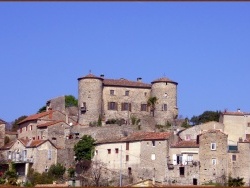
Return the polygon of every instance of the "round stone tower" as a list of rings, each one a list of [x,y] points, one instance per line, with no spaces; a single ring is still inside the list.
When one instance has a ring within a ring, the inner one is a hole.
[[[79,78],[78,79],[78,98],[79,118],[79,123],[85,125],[90,125],[88,124],[95,121],[97,122],[99,117],[102,113],[102,100],[103,82],[103,78],[99,77],[96,76],[92,74],[89,74],[83,77]]]
[[[157,101],[155,107],[154,116],[157,124],[159,124],[163,125],[168,122],[166,121],[172,122],[178,116],[177,99],[177,87],[178,83],[171,80],[165,77],[154,80],[152,83],[151,92],[151,97],[157,97]]]

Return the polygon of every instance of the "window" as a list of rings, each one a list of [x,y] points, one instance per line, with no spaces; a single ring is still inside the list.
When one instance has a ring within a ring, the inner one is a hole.
[[[8,151],[8,159],[11,160],[12,156],[12,152],[10,151]]]
[[[45,172],[48,172],[48,166],[45,166]]]
[[[188,154],[190,155],[187,156],[187,160],[188,162],[193,161],[193,155]]]
[[[95,150],[95,155],[98,155],[98,150]]]
[[[48,150],[48,160],[51,160],[52,156],[52,151],[50,150]]]
[[[155,160],[156,159],[156,155],[155,154],[151,154],[151,160]]]
[[[144,96],[147,96],[147,92],[144,92]]]
[[[111,155],[111,149],[107,149],[109,155],[110,153]]]
[[[30,125],[30,130],[32,130],[32,125]]]
[[[130,166],[128,169],[128,175],[132,175],[132,168]]]
[[[27,132],[28,129],[26,125],[25,129]]]
[[[22,128],[20,128],[20,133],[22,133]]]
[[[152,146],[155,146],[155,141],[153,139],[152,144]]]
[[[162,107],[162,111],[167,111],[167,104],[163,104]]]
[[[121,103],[121,110],[124,111],[131,111],[131,103]]]
[[[214,158],[212,158],[212,165],[216,165],[216,159]]]
[[[179,170],[180,176],[184,176],[185,174],[185,168],[183,167],[179,167]]]
[[[232,156],[232,161],[236,161],[236,155],[234,153]]]
[[[191,140],[191,135],[190,134],[186,134],[186,140]]]
[[[180,155],[177,155],[177,164],[182,164],[182,157],[184,156]]]
[[[114,95],[114,90],[110,90],[110,95]]]
[[[52,137],[52,140],[57,140],[57,138],[56,137]]]
[[[247,126],[250,127],[250,122],[249,123],[248,121]]]
[[[119,149],[117,148],[115,148],[115,153],[119,153]]]
[[[147,104],[141,104],[141,111],[147,111]]]
[[[39,136],[37,136],[37,140],[39,140]]]
[[[211,150],[216,150],[216,143],[211,143]]]
[[[108,110],[117,110],[117,103],[115,102],[109,102],[108,105]]]
[[[35,140],[35,137],[32,137],[33,140]]]
[[[126,150],[129,150],[129,142],[126,142]]]
[[[126,155],[126,161],[129,161],[129,155]]]
[[[129,96],[129,91],[127,91],[129,90],[125,91],[125,96]]]

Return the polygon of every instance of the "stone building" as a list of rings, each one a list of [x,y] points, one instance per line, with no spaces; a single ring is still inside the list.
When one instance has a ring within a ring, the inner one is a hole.
[[[98,141],[96,144],[96,149],[94,159],[103,163],[108,167],[106,168],[119,172],[120,167],[122,169],[122,173],[124,177],[129,177],[135,182],[139,180],[148,179],[153,179],[156,181],[164,182],[166,175],[167,162],[167,158],[169,151],[169,143],[171,139],[172,134],[169,132],[163,132],[159,133],[153,132],[138,132],[125,137],[119,139]]]
[[[104,121],[111,119],[124,119],[124,121],[129,122],[132,116],[142,119],[150,115],[152,116],[151,111],[147,105],[148,97],[157,97],[157,102],[155,107],[153,119],[156,121],[156,124],[164,124],[168,121],[171,121],[176,118],[178,114],[177,101],[177,83],[165,77],[152,81],[151,84],[143,83],[140,77],[135,81],[130,81],[124,78],[118,79],[107,79],[102,75],[98,77],[92,74],[89,74],[78,79],[78,94],[79,116],[79,123],[85,125],[89,125],[90,122],[98,121],[99,116]]]
[[[227,171],[227,167],[228,163],[227,158],[228,151],[227,142],[228,136],[224,133],[218,130],[209,130],[205,132],[204,132],[198,136],[197,141],[198,143],[199,141],[199,155],[200,167],[199,180],[200,184],[209,183],[209,182],[220,183],[225,183],[227,175],[228,175]]]
[[[236,146],[238,141],[240,138],[244,140],[246,139],[250,139],[250,113],[242,112],[239,108],[237,111],[233,112],[225,111],[221,113],[220,118],[220,122],[224,124],[224,131],[227,135],[228,133],[228,145],[231,146]]]
[[[16,140],[11,142],[2,147],[1,150],[4,158],[6,162],[12,162],[15,164],[15,168],[19,176],[19,179],[25,181],[30,167],[34,169],[36,171],[40,173],[48,171],[49,167],[53,164],[57,164],[57,149],[55,145],[51,142],[48,140],[34,140],[18,139]]]
[[[25,118],[25,119],[18,123],[19,127],[18,132],[18,138],[23,138],[36,140],[43,139],[42,130],[41,132],[42,127],[47,127],[53,124],[60,122],[65,122],[65,125],[67,124],[66,122],[69,122],[68,126],[70,125],[74,125],[77,123],[72,119],[68,118],[67,115],[57,110],[48,110],[48,111],[32,115],[29,116]],[[40,124],[40,131],[38,131],[38,127]],[[65,127],[63,128],[61,127],[60,129],[65,129]]]
[[[166,180],[169,185],[198,185],[199,183],[199,145],[196,140],[180,140],[180,141],[171,145],[169,151],[168,167],[168,171]]]
[[[198,135],[205,131],[214,129],[215,130],[220,130],[222,132],[224,131],[224,127],[223,123],[220,123],[215,121],[211,121],[209,122],[193,126],[187,129],[183,130],[178,133],[179,137],[183,140],[196,140]]]
[[[4,144],[5,136],[5,130],[6,122],[0,119],[0,146],[1,148]]]
[[[229,150],[228,155],[227,162],[228,160],[228,176],[230,176],[234,178],[241,177],[239,178],[244,178],[243,181],[245,182],[245,186],[250,186],[250,160],[249,156],[250,152],[250,142],[246,140],[244,141],[240,139],[237,144],[237,149],[235,150]]]

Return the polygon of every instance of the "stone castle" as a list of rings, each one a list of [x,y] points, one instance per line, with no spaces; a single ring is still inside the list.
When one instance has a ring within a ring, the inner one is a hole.
[[[167,121],[171,121],[176,118],[178,114],[177,99],[177,87],[178,83],[171,80],[165,77],[157,79],[151,82],[151,84],[143,83],[141,78],[137,78],[137,81],[131,81],[123,78],[119,79],[106,79],[103,74],[99,77],[89,73],[88,75],[78,78],[78,94],[79,116],[79,123],[85,125],[98,120],[99,116],[104,121],[111,119],[122,119],[126,122],[130,121],[132,116],[142,119],[150,115],[152,116],[152,111],[148,105],[147,102],[150,97],[156,97],[157,101],[155,107],[153,118],[157,124],[164,125]]]

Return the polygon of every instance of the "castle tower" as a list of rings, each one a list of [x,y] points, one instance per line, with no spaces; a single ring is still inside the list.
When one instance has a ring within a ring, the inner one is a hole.
[[[177,102],[177,87],[178,83],[171,80],[165,77],[152,81],[151,93],[151,97],[157,97],[157,102],[155,108],[154,116],[157,123],[163,125],[168,121],[170,122],[177,117],[178,113]]]
[[[99,77],[96,76],[92,74],[89,74],[84,77],[78,78],[78,97],[79,117],[79,123],[85,125],[89,125],[90,122],[98,121],[98,117],[102,114],[102,98],[103,82],[103,78]]]

